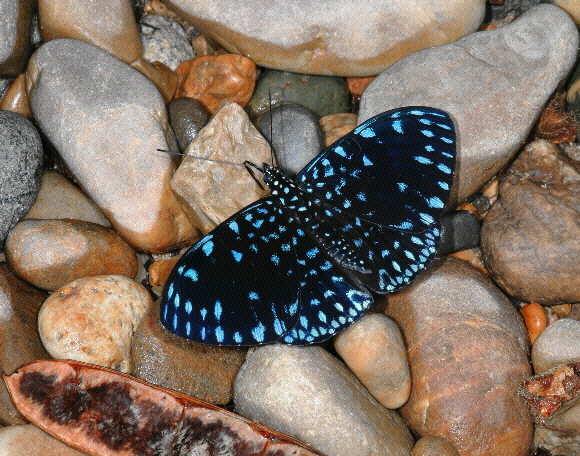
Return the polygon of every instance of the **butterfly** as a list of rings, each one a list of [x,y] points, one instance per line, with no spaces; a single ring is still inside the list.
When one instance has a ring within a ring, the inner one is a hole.
[[[271,194],[236,213],[200,240],[183,255],[170,274],[163,290],[160,313],[161,323],[173,333],[197,342],[218,345],[257,345],[275,342],[298,345],[321,342],[342,331],[364,314],[374,300],[373,295],[397,291],[413,280],[434,259],[439,241],[439,221],[449,197],[455,169],[456,145],[454,123],[445,111],[427,107],[408,107],[382,113],[365,122],[320,153],[293,180],[277,168],[264,164],[261,169]]]

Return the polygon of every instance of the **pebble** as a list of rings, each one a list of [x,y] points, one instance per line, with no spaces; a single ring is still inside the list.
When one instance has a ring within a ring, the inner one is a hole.
[[[578,44],[578,31],[575,24],[565,12],[556,6],[545,4],[532,9],[510,24],[495,30],[472,34],[451,44],[433,47],[408,56],[390,67],[370,83],[360,99],[359,124],[382,112],[402,106],[423,105],[441,109],[449,113],[455,122],[459,137],[458,162],[450,206],[462,201],[474,193],[487,181],[512,160],[528,136],[542,109],[562,80],[566,77],[576,60]]]
[[[96,2],[88,2],[81,0],[38,0],[38,13],[42,38],[46,42],[61,38],[69,38],[90,43],[106,51],[126,63],[132,66],[151,80],[159,90],[166,103],[172,99],[177,85],[177,75],[164,65],[153,65],[142,58],[143,50],[135,17],[129,1],[103,0]],[[72,55],[81,51],[77,49]]]
[[[431,436],[427,436],[419,439],[416,443],[410,456],[459,456],[459,454],[449,442],[443,438]]]
[[[176,71],[181,81],[174,97],[188,97],[196,99],[202,103],[213,115],[221,105],[226,102],[235,102],[244,107],[249,101],[254,91],[256,80],[258,75],[255,63],[247,57],[234,54],[225,54],[221,55],[206,55],[181,63]]]
[[[35,120],[57,150],[75,179],[107,216],[118,233],[131,245],[141,250],[155,252],[170,250],[192,242],[197,235],[177,200],[170,190],[169,184],[173,171],[173,158],[155,149],[177,149],[174,137],[168,124],[163,100],[155,88],[145,77],[104,51],[90,44],[75,40],[61,39],[48,42],[38,49],[32,57],[27,70],[28,81],[31,86],[31,105]]]
[[[27,0],[2,0],[0,3],[0,16],[2,20],[0,27],[0,77],[15,77],[24,71],[30,53],[31,45],[31,33],[32,19],[35,8],[35,3]]]
[[[7,262],[17,275],[38,288],[53,291],[76,279],[89,276],[122,274],[133,279],[137,272],[137,258],[134,250],[119,236],[111,229],[97,224],[75,220],[39,220],[31,219],[20,222],[10,231],[5,243],[5,253]]]
[[[319,120],[324,136],[325,147],[329,146],[342,137],[351,131],[356,127],[357,115],[353,113],[342,113],[338,114],[334,114],[322,117]]]
[[[43,345],[51,356],[58,359],[70,359],[95,364],[129,373],[131,369],[130,351],[133,332],[153,302],[150,295],[142,285],[124,276],[116,275],[100,275],[76,280],[57,290],[43,303],[38,316],[38,329]]]
[[[86,453],[75,449],[63,443],[46,433],[38,427],[33,424],[24,424],[26,425],[11,426],[0,429],[0,456],[86,456]]]
[[[283,103],[272,107],[261,114],[255,121],[255,125],[273,147],[277,166],[290,176],[294,177],[314,158],[324,149],[324,136],[317,116],[303,106],[293,103]]]
[[[136,330],[132,339],[131,362],[133,375],[160,386],[176,390],[184,394],[217,404],[228,404],[232,398],[235,377],[245,359],[247,349],[213,346],[196,343],[174,335],[164,328],[159,320],[159,301],[156,301],[150,308]]]
[[[516,393],[522,381],[532,374],[528,358],[528,336],[521,316],[489,278],[463,261],[448,257],[434,263],[422,276],[400,292],[389,295],[386,313],[401,327],[406,343],[412,381],[411,398],[400,410],[416,437],[437,436],[447,439],[460,454],[475,456],[527,456],[532,442],[533,427],[529,409]]]
[[[535,340],[548,325],[548,320],[545,309],[544,307],[537,303],[530,303],[523,306],[520,310],[525,322],[530,339],[530,343],[534,344]]]
[[[568,363],[580,359],[580,345],[578,342],[580,339],[580,321],[569,318],[564,318],[558,320],[547,327],[537,338],[532,348],[531,355],[532,364],[536,375],[544,373],[559,365]]]
[[[235,213],[265,195],[244,167],[184,157],[171,182],[172,189],[180,199],[194,226],[199,227],[202,232],[206,233]],[[220,108],[203,130],[199,132],[187,150],[187,154],[192,156],[241,164],[246,160],[259,164],[271,162],[270,146],[251,123],[243,109],[237,103],[227,103]]]
[[[0,194],[2,198],[0,202],[0,246],[3,242],[9,231],[26,213],[35,200],[40,183],[43,151],[40,135],[33,124],[27,119],[21,115],[10,111],[0,111],[0,160],[2,164],[0,168]]]
[[[42,172],[38,194],[34,202],[23,219],[75,219],[98,224],[107,227],[111,226],[109,221],[95,203],[81,190],[71,181],[62,174],[55,170],[47,169]]]
[[[179,23],[173,19],[168,17],[155,14],[146,14],[140,18],[139,26],[141,42],[143,47],[143,58],[149,62],[159,61],[174,71],[184,61],[195,58],[195,54],[187,33]]]
[[[546,305],[580,301],[580,273],[578,269],[580,254],[578,217],[580,210],[580,174],[571,159],[561,155],[557,146],[544,140],[536,140],[525,148],[511,166],[500,185],[499,198],[488,213],[482,227],[481,252],[486,265],[496,283],[509,295],[526,302],[535,302]]]
[[[480,245],[480,222],[475,214],[466,210],[455,210],[444,214],[440,219],[441,227],[440,244],[438,248],[438,255],[442,255],[476,247]]]
[[[211,114],[200,101],[193,98],[185,97],[181,97],[173,100],[167,106],[169,121],[176,137],[180,149],[183,153],[200,130],[206,125],[210,118]]]
[[[411,390],[411,381],[405,346],[401,332],[394,321],[382,314],[367,314],[344,331],[334,338],[334,346],[337,352],[348,366],[367,389],[385,408],[394,409],[401,407],[409,398]]]
[[[200,0],[167,0],[168,7],[178,11],[188,21],[211,36],[228,50],[250,56],[258,65],[300,73],[351,76],[370,76],[378,73],[403,57],[423,48],[453,41],[477,29],[484,17],[486,3],[482,0],[470,0],[448,2],[426,1],[411,6],[407,3],[393,0],[377,0],[353,3],[345,0],[331,2],[302,0],[269,4],[267,9],[259,2],[242,2],[233,9],[228,1],[216,0],[210,3]]]
[[[25,73],[22,73],[13,80],[2,97],[0,105],[0,110],[12,111],[22,115],[28,119],[33,121],[33,118],[25,88],[26,81],[26,77]]]
[[[234,388],[234,401],[237,411],[242,415],[281,432],[294,436],[326,454],[334,456],[371,455],[376,456],[409,455],[413,445],[413,438],[398,414],[381,406],[368,392],[348,369],[320,346],[299,347],[274,344],[258,348],[250,354],[237,375]]]
[[[303,106],[319,117],[351,111],[351,96],[347,87],[345,77],[316,76],[271,70],[267,70],[262,73],[256,84],[255,91],[246,108],[250,117],[254,118],[271,107],[283,102],[294,103]]]
[[[549,421],[549,425],[554,428],[550,428],[537,424],[534,436],[534,446],[543,448],[548,451],[551,451],[550,456],[578,456],[580,453],[580,405],[576,402],[570,407],[555,414]]]
[[[5,264],[0,264],[0,344],[2,348],[0,352],[0,372],[11,373],[23,364],[38,359],[49,359],[50,357],[43,347],[36,329],[36,322],[37,314],[42,302],[46,299],[45,295],[19,279],[9,270]],[[13,405],[4,382],[0,382],[0,423],[6,425],[22,424],[26,421]]]

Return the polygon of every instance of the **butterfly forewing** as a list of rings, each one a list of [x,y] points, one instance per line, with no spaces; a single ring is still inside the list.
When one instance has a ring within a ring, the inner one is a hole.
[[[299,290],[298,265],[293,244],[298,241],[296,222],[281,210],[270,196],[249,206],[221,224],[184,254],[168,279],[162,299],[161,319],[164,325],[178,335],[203,343],[226,345],[253,345],[277,340],[298,322],[298,296]]]
[[[414,107],[383,113],[367,121],[326,149],[297,176],[297,180],[306,191],[315,195],[323,202],[334,206],[336,210],[354,218],[358,217],[370,223],[410,231],[422,231],[441,216],[453,181],[453,172],[455,165],[455,132],[452,120],[445,112],[431,108]]]

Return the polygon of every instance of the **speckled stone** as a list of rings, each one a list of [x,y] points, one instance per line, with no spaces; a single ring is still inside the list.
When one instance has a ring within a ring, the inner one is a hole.
[[[181,62],[195,58],[195,54],[187,33],[178,22],[168,17],[154,14],[146,14],[141,17],[139,24],[140,36],[143,49],[143,58],[150,62],[158,61],[175,71]]]
[[[538,375],[548,371],[560,365],[579,360],[580,358],[580,321],[569,318],[563,318],[549,325],[536,339],[532,347],[531,358],[535,374]]]
[[[439,437],[430,436],[424,437],[418,440],[413,448],[411,456],[459,456],[459,454],[451,444],[444,439]]]
[[[103,226],[109,227],[110,223],[95,203],[77,186],[62,174],[55,170],[43,170],[38,194],[34,202],[24,217],[26,219],[73,219],[96,223]]]
[[[411,391],[411,380],[405,345],[400,330],[393,320],[381,314],[367,314],[334,338],[334,345],[337,352],[362,383],[377,400],[386,408],[395,409],[401,407],[409,398]]]
[[[142,75],[108,53],[90,44],[70,39],[51,40],[39,48],[31,58],[26,74],[30,85],[30,100],[35,119],[43,132],[55,147],[75,179],[107,216],[118,233],[130,244],[140,250],[155,252],[167,251],[191,243],[197,234],[168,185],[174,170],[174,158],[156,149],[177,150],[177,144],[167,121],[165,105],[158,90]]]
[[[211,231],[217,225],[232,215],[263,196],[266,192],[259,188],[248,172],[243,167],[185,157],[171,180],[171,187],[182,202],[193,224],[204,233]],[[244,110],[237,103],[228,103],[223,105],[206,126],[195,138],[187,149],[186,153],[193,156],[242,164],[246,160],[256,163],[270,162],[270,147],[264,138],[250,122]]]
[[[451,204],[465,200],[508,163],[520,149],[549,98],[569,72],[576,60],[578,45],[578,29],[569,16],[557,6],[545,4],[533,8],[511,23],[495,30],[471,34],[455,42],[417,52],[401,60],[387,69],[367,86],[360,100],[359,124],[382,112],[403,106],[431,106],[448,112],[454,120],[460,138],[455,181],[452,189]]]
[[[324,136],[316,115],[303,106],[293,103],[282,103],[265,111],[257,118],[255,123],[257,128],[273,147],[277,166],[290,176],[295,176],[314,158],[324,149]]]
[[[49,359],[50,357],[43,347],[36,329],[36,323],[38,311],[42,303],[47,298],[44,294],[18,279],[4,264],[0,264],[0,372],[11,373],[23,364],[38,359]],[[0,382],[0,423],[5,425],[22,424],[26,421],[13,405],[4,382]]]
[[[173,99],[167,106],[169,121],[175,134],[181,151],[185,151],[198,132],[206,125],[212,115],[203,104],[194,98],[184,97]]]
[[[46,433],[36,426],[32,424],[25,424],[27,425],[12,426],[0,429],[0,456],[86,456],[86,453],[75,449],[63,443]]]
[[[173,334],[163,327],[159,319],[159,301],[155,301],[137,328],[132,339],[131,360],[133,375],[160,386],[176,390],[188,395],[217,404],[228,404],[232,398],[234,379],[245,358],[247,349],[214,346],[198,344]]]
[[[8,111],[0,111],[0,161],[2,165],[0,169],[0,244],[2,244],[9,231],[26,213],[34,201],[36,197],[40,183],[43,151],[40,135],[32,123],[20,114]]]
[[[24,71],[29,56],[31,45],[31,27],[33,14],[35,7],[35,2],[24,0],[0,0],[0,35],[0,77],[14,77]]]
[[[43,344],[50,355],[58,359],[69,359],[96,364],[101,366],[118,369],[123,372],[131,372],[130,353],[132,337],[135,329],[152,303],[151,297],[146,289],[138,283],[124,276],[111,275],[87,277],[72,282],[56,291],[43,303],[38,316],[39,333]]]
[[[372,455],[377,456],[409,456],[413,445],[413,438],[398,414],[381,406],[343,364],[319,346],[298,347],[274,344],[257,348],[246,360],[236,378],[234,396],[235,409],[242,415],[282,432],[293,436],[332,456]]]
[[[258,65],[301,73],[350,76],[368,76],[376,74],[403,57],[425,47],[451,42],[477,29],[484,16],[485,2],[481,0],[424,1],[413,3],[390,0],[370,0],[354,3],[348,0],[327,1],[321,0],[291,0],[283,2],[250,1],[233,3],[229,0],[166,0],[168,6],[228,50],[250,56]]]
[[[11,231],[6,239],[5,246],[6,259],[11,268],[23,279],[41,289],[53,291],[76,279],[89,276],[122,274],[133,279],[137,272],[137,260],[135,252],[123,239],[111,229],[97,224],[76,220],[43,220],[29,219],[18,223]]]
[[[263,72],[256,84],[255,91],[246,108],[250,116],[255,117],[271,107],[283,102],[296,103],[305,107],[319,117],[339,113],[350,112],[351,104],[351,96],[348,90],[345,77],[315,76],[272,70],[268,70]]]
[[[400,327],[404,335],[411,372],[412,388],[410,400],[399,410],[417,437],[437,435],[449,441],[460,454],[474,456],[529,456],[533,431],[530,410],[517,394],[522,381],[531,375],[531,367],[528,360],[528,337],[521,315],[489,278],[463,261],[448,257],[433,263],[425,273],[403,290],[389,295],[386,312]]]

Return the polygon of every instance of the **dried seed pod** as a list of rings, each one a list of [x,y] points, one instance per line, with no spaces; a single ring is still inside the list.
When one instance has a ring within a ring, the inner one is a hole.
[[[130,456],[163,455],[180,456],[203,455],[305,456],[324,455],[297,440],[210,404],[148,383],[117,371],[93,365],[67,360],[46,360],[26,364],[10,375],[3,374],[14,404],[24,416],[50,434],[69,445],[96,456]]]

